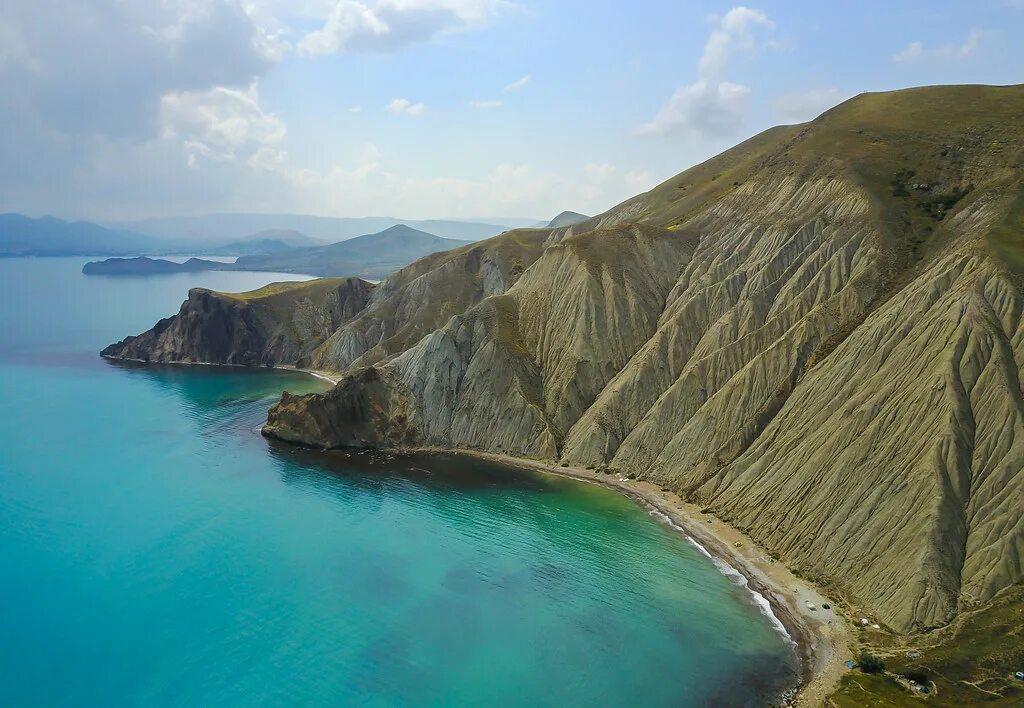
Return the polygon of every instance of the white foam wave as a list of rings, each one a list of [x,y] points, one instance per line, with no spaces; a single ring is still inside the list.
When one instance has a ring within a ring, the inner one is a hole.
[[[785,626],[774,612],[770,602],[762,593],[751,587],[746,576],[738,570],[723,560],[714,556],[702,545],[690,536],[683,527],[678,524],[666,514],[656,509],[651,509],[649,513],[653,517],[658,519],[683,535],[685,539],[711,560],[718,570],[728,578],[749,592],[756,606],[768,619],[772,626],[784,636],[795,647],[795,642]]]

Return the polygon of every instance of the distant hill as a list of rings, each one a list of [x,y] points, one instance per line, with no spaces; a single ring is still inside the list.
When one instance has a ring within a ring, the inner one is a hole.
[[[573,225],[587,220],[592,217],[572,211],[563,211],[545,225],[549,228],[558,228]]]
[[[191,258],[182,263],[159,259],[154,259],[143,256],[132,258],[111,258],[101,261],[87,263],[82,269],[83,273],[91,275],[151,275],[226,269],[230,269],[233,265],[196,258]]]
[[[166,239],[223,243],[239,241],[258,233],[273,230],[298,232],[319,241],[332,243],[367,234],[377,233],[395,225],[402,224],[445,238],[465,240],[477,240],[496,235],[525,220],[517,219],[503,219],[501,223],[455,220],[408,220],[391,217],[325,217],[297,214],[246,214],[242,213],[176,217],[107,223],[112,228],[127,229],[151,236]]]
[[[279,253],[297,248],[325,245],[324,241],[310,237],[297,231],[281,229],[268,229],[237,240],[231,241],[213,249],[205,249],[201,252],[210,255],[255,255]]]
[[[125,255],[159,251],[165,251],[168,245],[159,239],[128,230],[107,228],[85,221],[68,222],[52,217],[33,218],[14,213],[0,214],[0,256]]]
[[[463,241],[443,238],[399,223],[378,233],[365,235],[324,246],[295,249],[278,254],[239,257],[234,269],[298,273],[325,276],[357,276],[374,279],[379,279],[423,256],[465,245]]]
[[[209,270],[263,271],[292,273],[322,276],[356,276],[372,279],[381,279],[393,272],[426,255],[467,245],[462,241],[442,238],[402,225],[396,225],[379,233],[366,235],[333,244],[301,248],[290,248],[277,253],[258,255],[240,256],[234,264],[192,258],[183,263],[145,257],[129,258],[113,258],[86,264],[81,272],[92,275],[148,275]]]

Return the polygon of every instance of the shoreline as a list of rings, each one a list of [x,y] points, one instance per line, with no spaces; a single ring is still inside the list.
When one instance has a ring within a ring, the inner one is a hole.
[[[171,361],[156,361],[127,357],[121,357],[105,355],[101,353],[100,357],[108,361],[117,362],[127,362],[157,366],[163,365],[172,366],[202,366],[246,369],[252,371],[268,370],[270,371],[279,370],[306,374],[325,381],[333,385],[338,383],[340,377],[318,370],[299,368],[293,365],[282,364],[273,366],[254,366],[242,364],[217,363],[213,362]]]
[[[825,597],[816,585],[793,574],[783,563],[775,561],[745,534],[675,494],[648,482],[627,479],[618,473],[606,474],[577,467],[565,467],[552,463],[477,450],[429,448],[394,448],[395,452],[429,455],[459,455],[568,478],[604,487],[622,494],[641,506],[659,521],[681,535],[707,557],[726,576],[738,575],[753,601],[767,618],[794,646],[799,662],[799,681],[784,697],[786,706],[820,706],[837,687],[846,671],[845,661],[852,659],[853,635],[847,621],[835,612],[838,603]],[[333,385],[341,378],[322,371],[283,365],[269,367],[180,361],[156,362],[100,355],[107,360],[178,366],[217,366],[234,368],[280,370],[307,374]],[[833,609],[822,610],[821,603],[830,603]]]
[[[800,664],[799,681],[789,695],[789,706],[820,706],[837,687],[842,676],[848,672],[844,662],[852,658],[853,634],[846,620],[835,612],[838,603],[825,597],[816,585],[796,576],[781,562],[774,562],[765,551],[744,534],[711,514],[701,513],[699,507],[648,482],[627,479],[618,474],[605,474],[576,467],[565,467],[545,462],[474,450],[435,448],[412,448],[401,452],[431,455],[454,454],[560,476],[604,487],[622,494],[640,505],[659,521],[680,534],[711,560],[727,577],[734,573],[740,577],[756,604],[794,646]],[[833,609],[824,610],[821,603],[830,603]]]

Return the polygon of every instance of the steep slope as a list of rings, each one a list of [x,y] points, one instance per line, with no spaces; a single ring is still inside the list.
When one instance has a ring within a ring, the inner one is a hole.
[[[368,410],[385,410],[385,419],[403,421],[394,427],[404,440],[415,438],[420,444],[483,448],[528,456],[555,457],[564,434],[614,374],[652,333],[669,290],[697,240],[656,227],[630,225],[567,239],[547,250],[507,294],[488,297],[379,369],[379,375],[367,379],[373,393]],[[269,429],[281,438],[329,446],[352,444],[347,438],[318,439],[302,432],[303,412],[299,405],[286,416],[282,408],[271,418]],[[349,398],[346,391],[337,390],[309,402],[345,411]],[[374,442],[387,442],[395,431],[385,427]]]
[[[488,296],[504,293],[540,255],[548,232],[525,229],[507,232],[501,236],[426,257],[393,274],[378,285],[366,310],[336,332],[314,354],[312,360],[316,368],[340,372],[352,366],[371,364],[405,350],[427,334],[444,325],[452,316],[462,313]]]
[[[593,219],[558,231],[542,231],[545,250],[508,290],[426,322],[436,329],[381,353],[373,368],[357,370],[328,394],[286,399],[268,415],[267,434],[318,446],[419,444],[478,448],[583,465],[605,464],[670,487],[709,506],[802,571],[871,609],[889,626],[903,631],[943,625],[961,608],[990,600],[998,590],[1023,580],[1024,451],[1021,448],[1020,370],[1024,349],[1020,271],[1024,214],[1024,87],[932,87],[852,99],[806,125],[773,129]],[[374,364],[372,359],[337,356],[337,366]],[[381,316],[377,332],[390,331],[392,316]],[[445,298],[443,280],[426,297]]]
[[[396,225],[378,233],[365,235],[329,245],[292,249],[279,253],[238,257],[234,269],[298,273],[326,276],[356,276],[379,279],[419,258],[432,253],[449,250],[465,245],[463,241],[442,238],[402,225]]]
[[[324,279],[299,283],[275,283],[247,293],[229,294],[197,288],[192,289],[177,315],[161,320],[149,331],[103,349],[103,357],[169,363],[209,363],[252,366],[304,365],[310,352],[343,324],[364,309],[374,286],[358,278]]]

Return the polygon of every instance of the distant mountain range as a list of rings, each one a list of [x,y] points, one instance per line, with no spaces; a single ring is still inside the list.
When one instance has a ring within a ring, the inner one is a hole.
[[[150,252],[169,252],[169,244],[161,240],[124,229],[112,229],[83,221],[69,222],[51,217],[33,218],[14,213],[0,214],[0,256],[21,256],[116,255]]]
[[[288,249],[280,252],[239,257],[235,263],[225,263],[193,258],[183,263],[145,257],[129,258],[114,258],[86,264],[83,268],[84,273],[92,275],[148,275],[211,270],[232,270],[282,272],[323,276],[355,276],[375,280],[380,279],[423,256],[467,245],[466,241],[443,238],[400,224],[374,234],[363,235],[333,244]]]
[[[512,228],[531,225],[537,222],[533,219],[497,219],[493,222],[457,220],[409,220],[390,217],[326,217],[296,214],[244,214],[216,214],[105,223],[110,228],[126,230],[161,239],[189,241],[235,241],[257,233],[272,230],[298,232],[319,241],[332,243],[367,234],[377,233],[393,226],[401,224],[445,238],[464,240],[477,240],[493,236]]]
[[[71,222],[47,216],[34,218],[15,213],[0,214],[0,257],[23,256],[67,256],[84,255],[107,256],[167,255],[182,254],[201,256],[251,256],[277,254],[294,249],[324,246],[367,234],[379,233],[397,225],[403,225],[439,238],[463,241],[472,241],[500,234],[514,224],[535,224],[530,219],[504,219],[497,223],[451,220],[425,220],[403,221],[390,217],[336,218],[295,215],[226,214],[101,224],[84,221]]]
[[[308,236],[295,230],[277,229],[268,229],[244,238],[232,241],[218,247],[211,252],[204,251],[204,255],[232,255],[243,256],[281,253],[292,249],[325,245],[324,241]]]
[[[324,246],[294,249],[282,253],[240,257],[235,264],[235,269],[296,273],[324,276],[356,276],[372,279],[379,279],[425,255],[466,245],[466,241],[444,238],[402,224],[398,224],[374,234],[364,235]]]

